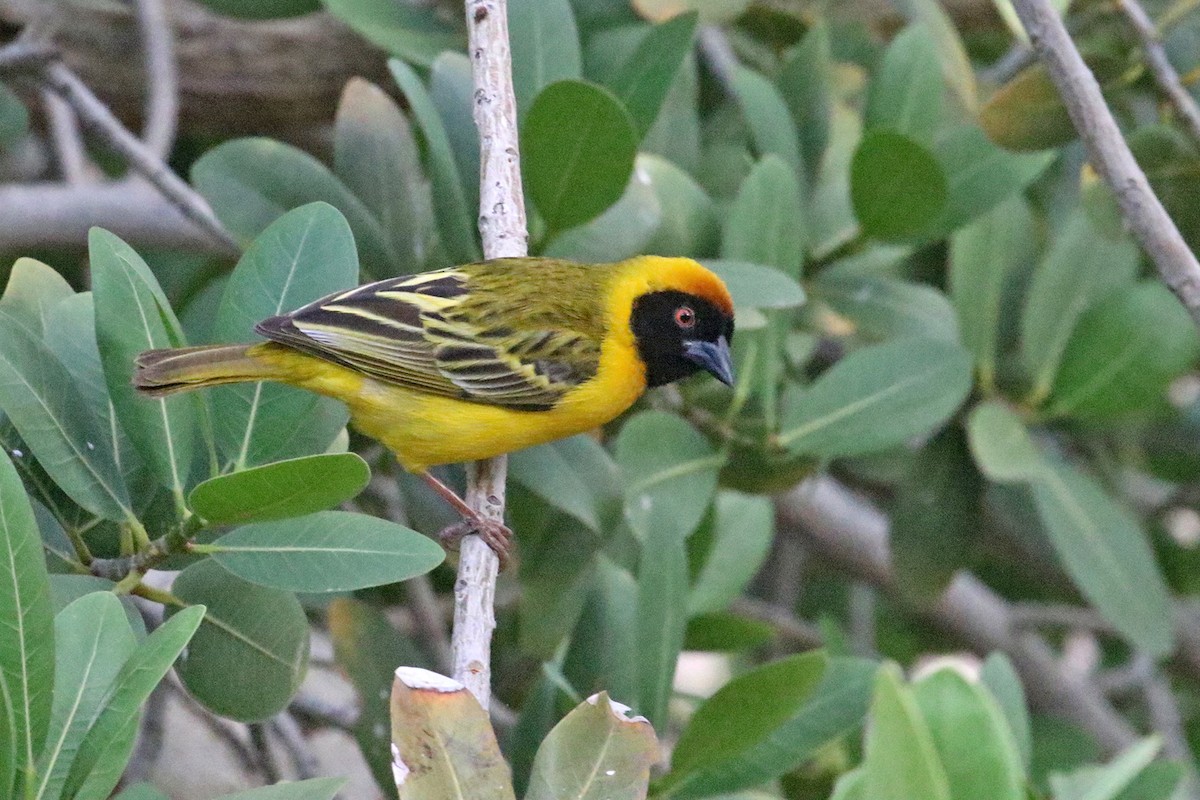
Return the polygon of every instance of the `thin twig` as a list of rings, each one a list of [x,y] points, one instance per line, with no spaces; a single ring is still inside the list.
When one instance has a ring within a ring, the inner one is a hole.
[[[797,617],[786,609],[774,604],[750,597],[741,597],[734,600],[729,609],[734,613],[770,624],[784,642],[795,647],[806,650],[822,646],[823,638],[819,628]]]
[[[174,38],[163,0],[134,0],[134,8],[141,40],[143,65],[146,82],[146,95],[142,139],[147,148],[161,160],[165,160],[170,153],[175,139],[179,108],[177,65],[174,50]]]
[[[1159,32],[1148,14],[1136,0],[1116,0],[1117,7],[1125,14],[1144,51],[1147,63],[1159,88],[1166,96],[1179,114],[1193,139],[1200,143],[1200,107],[1181,83],[1180,76],[1169,61]]]
[[[257,722],[248,725],[250,739],[255,757],[257,770],[262,774],[267,784],[277,783],[280,779],[279,771],[271,747],[267,723]]]
[[[1112,634],[1116,633],[1116,628],[1093,609],[1068,605],[1046,605],[1034,603],[1015,603],[1011,610],[1013,624],[1022,628],[1037,628],[1050,627],[1087,630]]]
[[[1146,252],[1154,262],[1162,278],[1190,312],[1195,322],[1200,326],[1200,264],[1153,192],[1145,175],[1135,160],[1103,98],[1099,85],[1072,42],[1060,16],[1046,0],[1013,0],[1013,4],[1039,56],[1046,66],[1086,147],[1090,161],[1116,195],[1126,221]]]
[[[51,140],[59,173],[64,181],[71,186],[77,186],[88,181],[88,159],[80,133],[78,120],[73,109],[61,97],[45,89],[41,93],[46,112]]]
[[[287,754],[293,765],[297,779],[304,780],[315,777],[319,774],[319,764],[300,727],[296,720],[287,710],[278,714],[269,721],[269,727],[276,735],[277,739]]]
[[[481,162],[479,227],[485,258],[526,256],[528,237],[521,181],[515,96],[513,91],[506,0],[466,0],[465,7],[474,85],[474,119],[479,132]],[[456,586],[452,652],[454,677],[468,687],[486,710],[490,700],[490,659],[491,635],[495,627],[494,601],[499,562],[494,552],[477,536],[468,536],[462,541]],[[485,518],[503,521],[507,459],[501,457],[468,465],[467,503]]]

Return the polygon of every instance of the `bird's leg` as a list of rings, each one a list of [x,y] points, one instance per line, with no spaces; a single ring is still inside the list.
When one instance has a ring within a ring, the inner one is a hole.
[[[438,538],[446,549],[457,550],[462,537],[474,534],[480,536],[496,554],[500,562],[500,568],[504,569],[511,556],[513,544],[513,532],[501,522],[484,518],[448,486],[429,472],[424,470],[420,475],[424,481],[462,515],[462,520],[445,528],[438,534]]]

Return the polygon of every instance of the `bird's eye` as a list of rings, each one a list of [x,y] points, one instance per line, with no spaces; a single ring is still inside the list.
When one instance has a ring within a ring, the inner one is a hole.
[[[674,311],[674,319],[676,323],[680,328],[687,329],[694,327],[696,319],[694,310],[688,306],[681,306]]]

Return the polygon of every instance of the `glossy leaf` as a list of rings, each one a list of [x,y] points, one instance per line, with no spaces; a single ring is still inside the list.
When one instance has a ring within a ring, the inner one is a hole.
[[[851,165],[851,197],[856,215],[864,231],[871,236],[886,240],[895,240],[913,236],[930,227],[946,207],[948,191],[946,176],[937,159],[925,148],[910,137],[884,129],[877,129],[867,133],[859,144]]]
[[[100,592],[112,593],[117,585],[112,581],[91,575],[71,574],[59,574],[51,573],[50,578],[51,597],[56,619],[59,613],[73,602],[89,594]],[[119,596],[127,622],[137,640],[141,641],[147,634],[144,620],[131,596]]]
[[[1036,396],[1043,397],[1049,393],[1071,335],[1079,319],[1092,304],[1113,290],[1131,284],[1139,264],[1140,254],[1132,239],[1126,234],[1099,229],[1085,212],[1078,209],[1067,222],[1032,278],[1021,320],[1021,350],[1022,360],[1033,379]]]
[[[950,245],[949,291],[960,323],[963,344],[973,354],[979,375],[985,386],[994,385],[1006,302],[1006,293],[1014,279],[1033,257],[1034,242],[1030,234],[1034,224],[1028,204],[1018,197],[1013,197],[953,234]]]
[[[380,3],[373,0],[320,0],[327,10],[367,39],[392,55],[427,67],[443,51],[460,49],[463,44],[463,37],[440,20],[436,7],[393,3]]]
[[[1031,741],[1030,722],[1024,690],[1020,678],[1011,662],[1005,654],[998,652],[990,653],[984,661],[980,675],[981,680],[996,700],[1003,714],[1023,764],[1028,766],[1031,755]]]
[[[431,67],[429,81],[429,95],[440,117],[459,173],[463,178],[463,192],[468,209],[479,209],[480,144],[474,117],[476,100],[471,61],[464,53],[447,51],[438,56]]]
[[[296,517],[332,508],[357,495],[368,484],[371,470],[362,458],[352,453],[317,455],[276,462],[207,480],[194,488],[188,498],[190,508],[211,525],[239,524]]]
[[[286,213],[311,203],[322,202],[333,206],[346,218],[361,254],[364,271],[372,275],[393,274],[397,268],[397,258],[380,223],[360,200],[323,164],[307,153],[291,145],[265,138],[243,138],[226,142],[206,152],[191,168],[192,180],[198,191],[209,201],[218,217],[243,246],[249,246]]]
[[[0,299],[0,315],[6,316],[18,322],[39,338],[45,333],[49,312],[61,302],[75,293],[66,280],[53,268],[32,258],[19,258],[13,263],[6,287]]]
[[[1007,405],[999,401],[988,401],[973,409],[968,420],[968,429],[970,445],[976,463],[984,474],[992,480],[1003,483],[1038,480],[1045,473],[1045,462],[1021,418]]]
[[[147,637],[129,657],[114,680],[103,710],[84,738],[73,761],[67,778],[65,794],[79,800],[106,800],[119,781],[132,750],[140,721],[142,705],[184,649],[201,623],[204,613],[202,606],[180,610]]]
[[[245,253],[227,282],[214,326],[214,339],[230,343],[251,340],[255,324],[266,318],[292,310],[335,291],[357,284],[358,266],[351,230],[337,210],[325,203],[314,203],[288,212],[262,233]],[[323,451],[346,422],[346,412],[340,403],[301,390],[272,383],[248,383],[219,387],[211,392],[216,440],[222,454],[238,468],[294,456]]]
[[[903,684],[899,668],[893,663],[887,663],[878,671],[871,708],[872,722],[868,729],[864,746],[864,796],[868,798],[889,798],[893,800],[950,800],[950,786],[928,725],[920,712],[911,688]]]
[[[1069,775],[1052,774],[1048,780],[1058,800],[1116,800],[1121,794],[1150,763],[1161,749],[1162,741],[1158,736],[1150,736],[1130,745],[1108,764],[1101,767],[1084,767]]]
[[[588,436],[582,435],[513,453],[510,457],[509,472],[513,479],[548,503],[587,525],[590,530],[600,533],[608,529],[619,501],[620,477],[612,459],[600,444]]]
[[[415,272],[425,265],[435,233],[430,185],[423,170],[419,149],[408,118],[382,89],[360,78],[351,78],[343,92],[336,119],[334,138],[334,172],[378,220],[396,256],[396,270],[402,273]]]
[[[725,259],[704,259],[704,265],[718,275],[727,285],[736,307],[765,309],[794,308],[804,304],[807,298],[801,285],[780,269],[750,262]]]
[[[719,492],[716,498],[713,524],[714,534],[703,565],[693,582],[688,601],[689,614],[698,614],[723,610],[740,594],[754,576],[768,555],[774,534],[774,511],[768,499],[731,492]]]
[[[487,714],[462,684],[427,670],[403,667],[397,670],[391,697],[394,766],[396,783],[402,800],[443,800],[450,798],[489,800],[509,800],[514,797],[509,768],[502,756]]]
[[[1039,515],[1064,567],[1082,593],[1125,638],[1150,654],[1161,657],[1171,651],[1173,643],[1173,625],[1167,589],[1144,532],[1136,519],[1119,505],[1092,479],[1065,465],[1056,465],[1045,471],[1040,479],[1032,484]]]
[[[87,594],[70,604],[56,615],[54,622],[55,686],[51,725],[37,766],[38,778],[33,797],[56,798],[60,796],[73,761],[88,731],[103,711],[114,683],[137,644],[120,601],[111,592],[100,591]]]
[[[12,731],[11,752],[16,762],[9,761],[7,753],[0,753],[0,779],[29,774],[42,747],[50,724],[55,665],[52,611],[48,575],[41,549],[41,541],[32,510],[19,477],[8,456],[0,452],[0,619],[6,622],[0,625],[0,731]],[[8,784],[1,784],[0,789],[7,791]]]
[[[644,155],[635,160],[637,165],[622,196],[602,213],[586,223],[556,235],[547,244],[542,255],[547,257],[564,258],[577,261],[606,263],[649,252],[651,242],[664,224],[663,202],[648,170],[643,168]]]
[[[903,0],[898,4],[900,9],[911,21],[921,24],[928,30],[941,63],[943,76],[947,84],[954,92],[962,108],[972,115],[977,113],[978,100],[975,74],[965,47],[949,15],[937,0]]]
[[[185,342],[179,323],[153,274],[135,251],[113,234],[95,227],[89,234],[89,257],[96,315],[96,334],[109,393],[123,428],[143,459],[152,466],[158,481],[182,500],[193,461],[193,447],[196,436],[196,403],[192,398],[178,397],[150,400],[134,392],[131,380],[136,356],[144,350],[183,346]]]
[[[611,88],[630,113],[640,137],[644,137],[656,120],[684,58],[691,49],[697,22],[697,14],[684,13],[651,28],[610,81]]]
[[[960,406],[971,388],[970,361],[961,347],[937,340],[911,337],[864,348],[845,357],[809,386],[791,392],[785,399],[779,442],[793,452],[825,457],[848,456],[880,450],[900,444],[910,437],[926,433],[943,422]]]
[[[891,41],[874,78],[870,83],[865,118],[868,129],[885,128],[905,135],[922,144],[930,144],[941,120],[944,85],[937,53],[932,37],[924,26],[910,25]]]
[[[594,218],[620,198],[632,173],[637,142],[633,121],[618,99],[606,89],[586,82],[566,80],[548,85],[535,99],[522,124],[522,169],[526,189],[551,231],[565,230]]]
[[[805,245],[805,226],[800,185],[795,175],[781,158],[769,155],[758,162],[743,183],[727,215],[721,249],[721,257],[778,267],[793,277],[799,277]]]
[[[347,591],[398,582],[428,572],[442,562],[446,554],[436,541],[390,521],[362,514],[338,511],[321,511],[298,518],[249,524],[221,537],[212,545],[213,559],[235,575],[257,584],[297,592],[324,592]]]
[[[401,60],[393,59],[388,62],[389,69],[404,96],[424,138],[427,154],[427,164],[432,185],[433,207],[442,241],[447,253],[455,263],[470,263],[481,257],[474,222],[475,210],[469,206],[464,188],[464,180],[474,180],[473,176],[462,176],[456,163],[448,135],[438,111],[425,86],[412,68]]]
[[[928,285],[884,277],[841,275],[825,270],[811,284],[815,299],[823,302],[852,325],[857,333],[879,340],[908,336],[920,336],[956,343],[960,340],[957,316],[948,299],[938,290]]]
[[[579,37],[571,4],[568,0],[513,0],[508,6],[508,25],[511,44],[513,84],[519,113],[524,114],[540,91],[548,85],[560,80],[581,78],[581,57]]]
[[[929,726],[934,745],[947,776],[951,797],[978,800],[1025,800],[1024,771],[1015,742],[1002,713],[994,698],[977,684],[969,683],[953,669],[939,669],[915,684],[914,693],[917,705]]]
[[[5,344],[0,350],[0,406],[40,464],[64,492],[86,509],[107,519],[124,520],[133,517],[128,492],[114,458],[110,438],[101,434],[98,423],[69,373],[48,348],[25,328],[0,312],[0,340]]]
[[[1061,146],[1074,140],[1078,135],[1062,100],[1044,65],[1039,63],[1025,68],[994,92],[981,108],[979,122],[991,141],[1010,150],[1021,151],[1034,151]]]
[[[627,707],[613,701],[603,692],[589,698],[566,715],[549,733],[538,750],[534,763],[525,800],[557,800],[566,796],[580,800],[638,799],[645,797],[651,767],[659,758],[659,746],[652,727],[643,717],[630,717]]]
[[[795,128],[798,134],[802,161],[810,178],[817,176],[830,136],[832,109],[833,60],[829,21],[822,18],[809,28],[798,45],[788,53],[776,82],[781,96],[790,111]]]
[[[759,73],[747,67],[738,65],[733,69],[730,85],[750,133],[755,149],[760,156],[774,155],[782,159],[794,176],[804,176],[804,166],[801,160],[798,137],[789,109],[773,83]]]
[[[294,593],[255,585],[236,577],[208,558],[186,568],[176,579],[171,591],[185,603],[207,605],[205,620],[189,644],[186,654],[177,667],[179,676],[192,695],[215,713],[241,721],[259,721],[282,711],[302,680],[308,660],[309,632],[305,615]]]
[[[1048,414],[1090,419],[1108,419],[1120,414],[1163,406],[1168,384],[1192,366],[1200,353],[1200,338],[1186,310],[1169,290],[1158,281],[1146,281],[1126,290],[1120,290],[1082,315],[1066,347],[1047,406]]]
[[[687,626],[688,578],[687,554],[681,532],[661,517],[658,523],[645,532],[637,579],[635,631],[634,635],[636,662],[633,666],[637,679],[636,709],[658,729],[664,729],[668,721],[667,712],[679,655],[683,646]]]
[[[648,254],[694,256],[713,252],[719,237],[720,229],[714,202],[689,174],[673,163],[659,156],[642,153],[635,160],[634,182],[648,179],[660,205],[660,219],[653,236],[639,252]]]

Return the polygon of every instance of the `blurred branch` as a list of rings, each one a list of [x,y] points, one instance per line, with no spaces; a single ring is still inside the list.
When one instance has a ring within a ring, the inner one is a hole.
[[[172,29],[166,13],[164,0],[133,0],[142,46],[142,55],[146,84],[146,96],[142,139],[148,149],[161,159],[166,159],[172,149],[178,120],[179,106],[178,76]]]
[[[894,598],[938,627],[958,637],[982,655],[997,650],[1005,652],[1013,662],[1033,703],[1072,721],[1089,731],[1110,755],[1135,741],[1135,731],[1113,708],[1090,678],[1064,669],[1047,643],[1039,636],[1022,630],[1015,623],[1010,604],[969,573],[960,573],[933,607],[920,607],[898,591],[888,553],[888,519],[870,503],[831,478],[822,476],[807,480],[777,501],[782,531],[803,537],[815,551],[840,565],[854,577],[891,593]]]
[[[1181,117],[1193,139],[1200,143],[1200,108],[1181,82],[1180,77],[1168,59],[1159,31],[1143,7],[1135,0],[1116,0],[1116,4],[1128,20],[1145,53],[1147,63],[1159,88],[1167,97]]]
[[[781,606],[754,598],[742,596],[733,601],[730,609],[733,613],[764,622],[772,626],[780,637],[787,643],[801,649],[811,649],[819,647],[823,644],[822,634],[817,627],[797,617]]]
[[[1032,628],[1051,627],[1087,630],[1106,633],[1115,633],[1114,627],[1093,609],[1067,605],[1046,605],[1035,603],[1015,603],[1011,609],[1013,624],[1022,628]]]
[[[526,256],[528,238],[521,180],[515,97],[513,89],[506,0],[466,0],[465,9],[474,88],[474,118],[480,141],[480,210],[478,224],[485,258]],[[496,554],[479,536],[466,536],[461,545],[452,640],[453,676],[469,688],[486,710],[490,706],[491,636],[495,626],[494,600],[499,564]],[[502,456],[468,465],[467,503],[483,518],[503,522],[507,460]]]
[[[1046,66],[1086,147],[1090,161],[1116,195],[1126,221],[1168,285],[1200,326],[1200,265],[1153,191],[1145,175],[1135,160],[1102,96],[1099,85],[1072,42],[1060,16],[1046,0],[1013,0],[1013,4],[1039,56]]]
[[[50,91],[43,89],[41,93],[47,116],[51,141],[53,145],[56,162],[62,179],[69,185],[75,186],[85,183],[88,179],[88,167],[86,151],[79,131],[78,120],[73,110],[62,98]]]
[[[283,711],[273,717],[267,725],[276,735],[276,739],[287,754],[294,767],[297,779],[304,780],[315,777],[319,774],[319,764],[298,723],[289,711]]]

